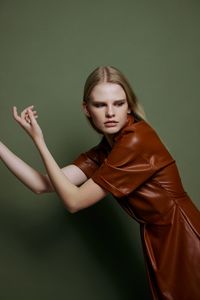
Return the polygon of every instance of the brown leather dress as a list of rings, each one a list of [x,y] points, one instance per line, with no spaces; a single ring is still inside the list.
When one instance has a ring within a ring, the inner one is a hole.
[[[200,300],[200,213],[196,207],[192,202],[183,188],[179,174],[174,160],[165,147],[152,127],[146,122],[142,120],[133,123],[133,117],[129,115],[127,123],[115,137],[112,150],[104,137],[96,147],[82,154],[73,162],[86,174],[88,178],[92,178],[96,183],[113,194],[121,206],[129,215],[140,223],[142,241],[147,272],[153,300]]]

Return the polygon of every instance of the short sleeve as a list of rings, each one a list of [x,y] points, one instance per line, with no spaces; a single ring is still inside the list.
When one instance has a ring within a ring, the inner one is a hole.
[[[173,160],[155,133],[147,127],[148,128],[137,128],[137,130],[127,130],[120,139],[114,146],[111,152],[100,167],[95,172],[92,177],[95,182],[118,198],[125,196],[129,194],[138,188],[148,180],[160,169]]]
[[[98,145],[92,148],[86,152],[80,154],[72,163],[81,169],[88,178],[92,177],[92,176],[95,172],[101,165],[104,161],[105,159],[108,154],[108,147],[105,138],[102,138],[102,139]]]

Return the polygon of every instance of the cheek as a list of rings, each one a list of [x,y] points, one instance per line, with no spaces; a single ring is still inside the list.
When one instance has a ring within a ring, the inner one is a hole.
[[[91,113],[91,117],[94,119],[99,120],[97,119],[101,119],[102,115],[101,111],[92,111]]]
[[[90,118],[92,122],[96,125],[99,125],[97,124],[101,121],[100,120],[99,114],[98,114],[94,112],[93,111],[90,115]]]

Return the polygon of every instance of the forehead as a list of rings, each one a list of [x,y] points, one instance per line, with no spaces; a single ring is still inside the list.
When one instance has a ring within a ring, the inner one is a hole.
[[[100,83],[94,87],[90,95],[93,100],[98,101],[112,100],[121,99],[126,99],[126,95],[124,90],[119,84],[111,83]]]

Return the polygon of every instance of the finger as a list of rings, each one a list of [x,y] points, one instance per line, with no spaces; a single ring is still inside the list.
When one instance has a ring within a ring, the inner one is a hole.
[[[29,116],[27,116],[29,115],[25,116],[26,123],[27,122],[30,124],[31,121]]]
[[[13,106],[12,108],[12,112],[13,116],[16,116],[17,112],[17,110],[16,106]]]
[[[31,109],[28,109],[28,112],[31,123],[33,124],[37,123],[35,119],[35,117]]]
[[[37,116],[38,117],[37,111],[32,111],[32,112],[35,118]],[[29,116],[28,110],[25,114],[25,119],[28,115]]]
[[[21,118],[23,118],[24,120],[26,113],[27,115],[27,108],[25,109],[21,112]]]
[[[33,105],[26,107],[21,113],[21,118],[25,119],[23,118],[25,118],[25,113],[26,115],[28,113],[28,109],[33,109],[34,106]]]
[[[17,108],[18,107],[14,106],[12,108],[13,115],[16,116],[17,114]]]
[[[35,105],[31,105],[26,108],[28,111],[28,109],[32,109],[34,106]]]
[[[18,117],[17,107],[15,106],[13,106],[13,115],[16,121],[19,121],[20,119],[19,115]]]
[[[24,120],[18,115],[17,108],[16,106],[13,106],[13,116],[16,121],[23,127],[28,123]]]
[[[32,111],[33,113],[33,115],[37,115],[37,111]]]

